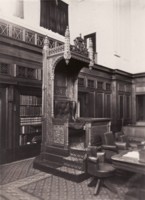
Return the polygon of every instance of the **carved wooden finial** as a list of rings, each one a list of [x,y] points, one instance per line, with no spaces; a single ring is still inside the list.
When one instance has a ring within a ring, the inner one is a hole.
[[[91,37],[89,40],[89,56],[90,60],[89,69],[91,70],[94,65],[94,57],[93,44]]]
[[[65,33],[65,37],[69,37],[70,39],[70,34],[69,27],[67,25]]]
[[[44,39],[44,44],[43,49],[49,49],[49,40],[47,34]]]
[[[66,64],[68,64],[71,57],[70,46],[70,33],[68,25],[65,32],[65,37],[64,52],[64,58],[66,62]]]

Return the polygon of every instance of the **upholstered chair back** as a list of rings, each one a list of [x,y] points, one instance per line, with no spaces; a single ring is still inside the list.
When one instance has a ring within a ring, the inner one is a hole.
[[[115,143],[115,139],[113,134],[110,130],[110,132],[105,132],[104,135],[104,140],[106,145],[114,145]]]

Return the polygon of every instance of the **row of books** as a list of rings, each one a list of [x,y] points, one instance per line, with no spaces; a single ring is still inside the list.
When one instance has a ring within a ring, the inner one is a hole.
[[[20,126],[20,134],[27,134],[40,133],[42,132],[42,130],[41,126],[37,126],[27,125],[24,125]]]
[[[24,95],[20,95],[20,105],[41,105],[42,103],[42,98],[41,97],[33,96]]]
[[[40,106],[36,107],[30,106],[20,106],[20,116],[41,116],[42,112],[42,107]]]
[[[32,123],[32,124],[36,122],[41,122],[42,120],[42,118],[40,117],[23,117],[25,118],[20,118],[20,122],[23,123]]]

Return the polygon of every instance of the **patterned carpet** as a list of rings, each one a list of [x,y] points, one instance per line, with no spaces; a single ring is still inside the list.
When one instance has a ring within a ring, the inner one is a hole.
[[[94,191],[94,187],[88,187],[89,180],[88,179],[80,183],[76,183],[59,177],[36,170],[32,168],[33,158],[1,166],[0,169],[1,170],[0,175],[1,175],[0,180],[0,200],[60,200],[73,200],[77,199],[82,200],[145,200],[145,180],[143,176],[135,174],[125,177],[115,176],[107,181],[117,188],[117,193],[115,194],[111,192],[105,187],[101,187],[99,194],[96,196],[93,195]]]

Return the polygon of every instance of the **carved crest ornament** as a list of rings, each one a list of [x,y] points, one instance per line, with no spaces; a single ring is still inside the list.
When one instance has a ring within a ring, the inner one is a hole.
[[[45,37],[44,42],[44,50],[48,50],[48,56],[52,56],[59,55],[59,57],[62,52],[63,54],[63,58],[64,58],[67,65],[69,64],[69,61],[72,57],[77,59],[81,61],[88,62],[89,66],[89,69],[93,69],[92,68],[94,64],[94,57],[93,44],[91,38],[89,41],[89,48],[87,49],[86,43],[84,39],[82,37],[80,33],[80,36],[75,38],[74,41],[74,45],[70,45],[70,34],[69,27],[67,27],[65,33],[65,40],[64,44],[50,49],[49,47],[49,43],[48,36]],[[56,58],[55,61],[57,60]]]

